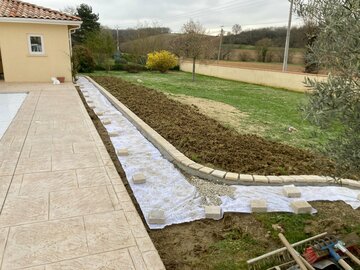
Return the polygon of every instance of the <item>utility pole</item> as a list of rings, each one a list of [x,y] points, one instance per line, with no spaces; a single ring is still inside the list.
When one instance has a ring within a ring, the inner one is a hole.
[[[287,71],[288,61],[289,48],[290,34],[291,27],[292,15],[293,4],[294,0],[291,0],[289,15],[289,18],[287,31],[285,47],[284,54],[283,66],[283,70],[281,71],[285,72]]]
[[[218,55],[217,63],[219,63],[221,52],[222,46],[223,32],[224,31],[223,28],[225,26],[221,26],[220,41]]]
[[[119,28],[120,27],[116,26],[117,40],[117,50],[118,54],[120,50],[119,47]]]

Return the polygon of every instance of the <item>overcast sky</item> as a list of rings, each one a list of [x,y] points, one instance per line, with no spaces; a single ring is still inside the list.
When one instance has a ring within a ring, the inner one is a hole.
[[[92,6],[94,12],[99,14],[101,24],[111,27],[127,28],[135,27],[140,23],[155,21],[162,26],[170,27],[172,31],[176,32],[180,31],[182,25],[191,18],[202,23],[212,34],[217,34],[222,24],[227,32],[230,30],[232,25],[238,23],[245,29],[272,26],[287,26],[289,7],[290,5],[288,0],[174,0],[170,1],[162,0],[60,0],[27,0],[30,2],[39,5],[55,9],[62,9],[68,6],[74,6],[84,3]],[[294,16],[294,25],[299,25],[302,21]]]

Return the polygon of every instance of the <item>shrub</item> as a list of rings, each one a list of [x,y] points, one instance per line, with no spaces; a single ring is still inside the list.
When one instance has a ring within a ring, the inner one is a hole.
[[[264,38],[256,42],[255,47],[256,45],[256,49],[258,52],[258,61],[262,62],[266,62],[266,60],[267,54],[269,50],[272,45],[272,40],[268,38]]]
[[[176,66],[178,62],[176,56],[169,52],[164,50],[162,50],[162,51],[150,53],[148,55],[147,64],[146,62],[146,67],[153,70],[157,70],[161,72],[161,73],[165,73],[170,69]]]
[[[124,70],[125,70],[130,73],[139,73],[141,71],[145,71],[148,69],[144,66],[139,64],[133,63],[129,63],[125,65],[124,66]]]
[[[114,64],[111,68],[111,70],[120,71],[126,70],[125,69],[125,64],[117,63],[118,64]]]
[[[95,61],[93,56],[90,50],[86,47],[81,45],[76,45],[78,46],[74,46],[73,51],[72,58],[73,68],[74,72],[81,72],[90,73],[94,71],[95,69]]]

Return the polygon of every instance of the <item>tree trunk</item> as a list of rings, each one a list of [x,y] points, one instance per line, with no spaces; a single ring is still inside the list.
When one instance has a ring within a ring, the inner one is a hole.
[[[192,78],[193,83],[195,80],[195,65],[196,59],[194,56],[193,61],[193,65]]]

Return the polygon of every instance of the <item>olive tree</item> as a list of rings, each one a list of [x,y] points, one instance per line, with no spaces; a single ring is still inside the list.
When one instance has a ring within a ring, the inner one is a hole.
[[[309,20],[316,23],[319,30],[316,39],[309,49],[311,50],[311,56],[316,63],[322,68],[329,71],[329,75],[327,81],[323,82],[309,79],[306,80],[307,85],[313,90],[309,98],[309,102],[305,109],[308,118],[325,128],[330,127],[337,127],[340,131],[338,137],[329,143],[327,149],[329,154],[341,164],[341,168],[346,170],[356,176],[360,176],[360,33],[360,0],[295,0],[295,7],[298,14]]]

